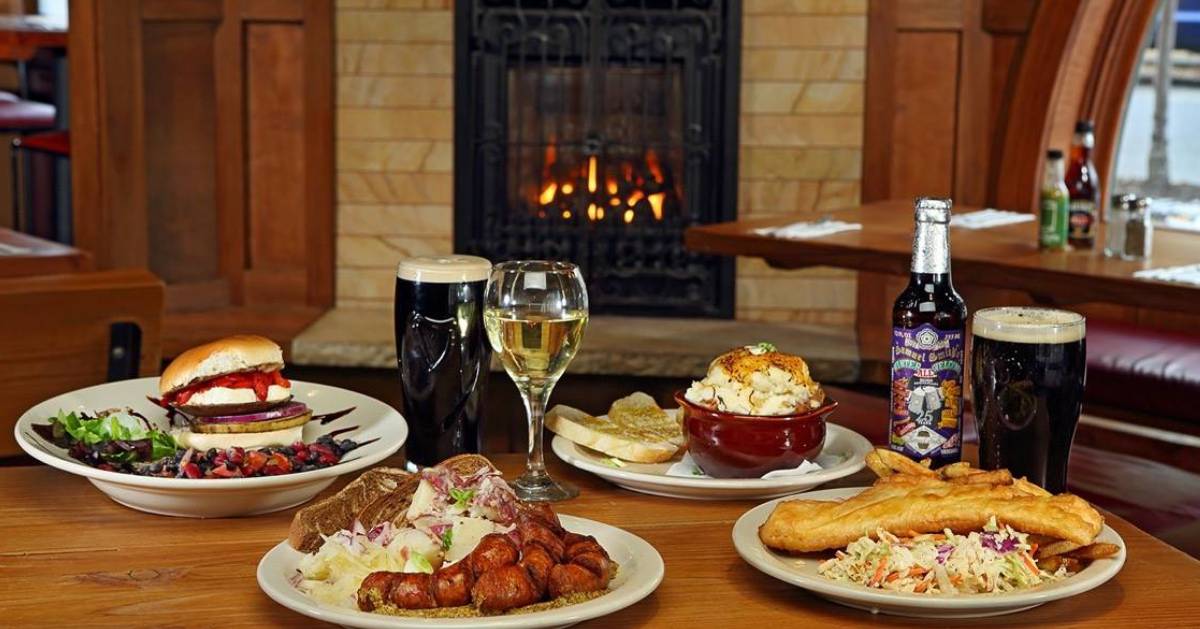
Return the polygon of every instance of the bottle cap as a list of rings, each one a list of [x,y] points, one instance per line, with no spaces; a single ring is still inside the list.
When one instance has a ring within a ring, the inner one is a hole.
[[[1113,194],[1111,198],[1113,206],[1125,209],[1129,209],[1135,206],[1138,200],[1137,195],[1130,193],[1121,193],[1117,194]]]
[[[492,268],[490,261],[481,257],[462,255],[444,255],[442,256],[423,256],[404,259],[398,264],[397,277],[408,281],[441,284],[482,281],[487,280]]]
[[[923,197],[918,197],[915,202],[915,217],[917,222],[934,223],[939,223],[944,224],[949,223],[952,205],[952,200],[947,198]]]
[[[1092,121],[1088,120],[1081,120],[1076,123],[1075,128],[1075,133],[1090,133],[1094,131],[1094,125]]]
[[[1064,158],[1064,154],[1062,150],[1058,149],[1051,149],[1046,152],[1046,157],[1051,160],[1060,160]]]

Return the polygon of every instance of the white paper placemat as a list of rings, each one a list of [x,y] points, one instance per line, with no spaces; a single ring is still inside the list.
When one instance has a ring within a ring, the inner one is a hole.
[[[834,220],[811,221],[797,222],[784,226],[755,229],[753,233],[788,239],[804,239],[825,236],[845,231],[856,231],[862,229],[862,225],[858,223],[851,223]]]
[[[1200,286],[1200,264],[1193,264],[1170,267],[1167,267],[1137,271],[1133,275],[1138,278],[1189,284]]]
[[[1033,214],[1000,210],[991,208],[951,216],[951,226],[969,229],[983,229],[997,226],[1029,222],[1036,218]]]

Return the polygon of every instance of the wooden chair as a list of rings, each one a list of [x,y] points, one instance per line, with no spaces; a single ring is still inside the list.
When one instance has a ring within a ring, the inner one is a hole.
[[[0,458],[21,454],[13,436],[13,426],[23,412],[42,400],[80,387],[156,373],[160,367],[164,290],[161,280],[142,268],[95,272],[0,279]]]

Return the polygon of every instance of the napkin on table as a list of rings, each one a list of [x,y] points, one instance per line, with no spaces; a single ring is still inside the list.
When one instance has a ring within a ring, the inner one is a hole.
[[[1145,279],[1152,279],[1162,281],[1200,285],[1200,264],[1193,264],[1189,265],[1185,265],[1142,270],[1134,272],[1134,277]]]
[[[779,227],[770,227],[755,229],[754,234],[770,236],[788,239],[804,239],[825,236],[844,231],[854,231],[862,229],[862,225],[858,223],[850,223],[834,220],[827,219],[816,221],[802,221]]]
[[[951,219],[951,226],[969,229],[983,229],[1003,225],[1030,222],[1036,218],[1033,214],[1000,210],[992,208],[988,208],[981,210],[954,215]]]
[[[771,471],[765,474],[760,478],[767,479],[794,476],[800,476],[823,470],[827,467],[840,463],[844,457],[834,454],[822,454],[818,455],[816,461],[805,461],[799,466],[795,468]],[[681,460],[670,466],[665,474],[669,476],[697,478],[712,478],[704,473],[691,457],[690,452],[685,452]]]

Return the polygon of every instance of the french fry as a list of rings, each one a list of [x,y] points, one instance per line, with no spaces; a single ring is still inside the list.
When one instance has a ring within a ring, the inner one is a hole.
[[[1116,555],[1120,550],[1118,545],[1107,543],[1095,543],[1090,545],[1079,548],[1069,552],[1065,555],[1071,558],[1088,561],[1110,557]]]
[[[886,448],[877,448],[866,455],[866,462],[872,471],[882,478],[895,474],[905,474],[932,477],[936,477],[937,473],[913,461],[904,455]]]
[[[976,471],[970,465],[970,463],[964,461],[955,463],[943,467],[938,470],[943,478],[950,479],[969,475]]]
[[[976,473],[949,479],[949,482],[957,484],[973,484],[996,485],[1011,485],[1013,481],[1011,474],[1008,470],[1004,469],[984,472],[976,470]]]
[[[1037,564],[1040,569],[1053,573],[1065,566],[1067,571],[1071,573],[1075,573],[1082,569],[1083,565],[1079,560],[1071,557],[1059,556],[1055,556],[1044,559],[1038,560]]]
[[[1080,548],[1079,544],[1065,540],[1062,540],[1039,546],[1037,556],[1041,558],[1059,555],[1064,555]]]

